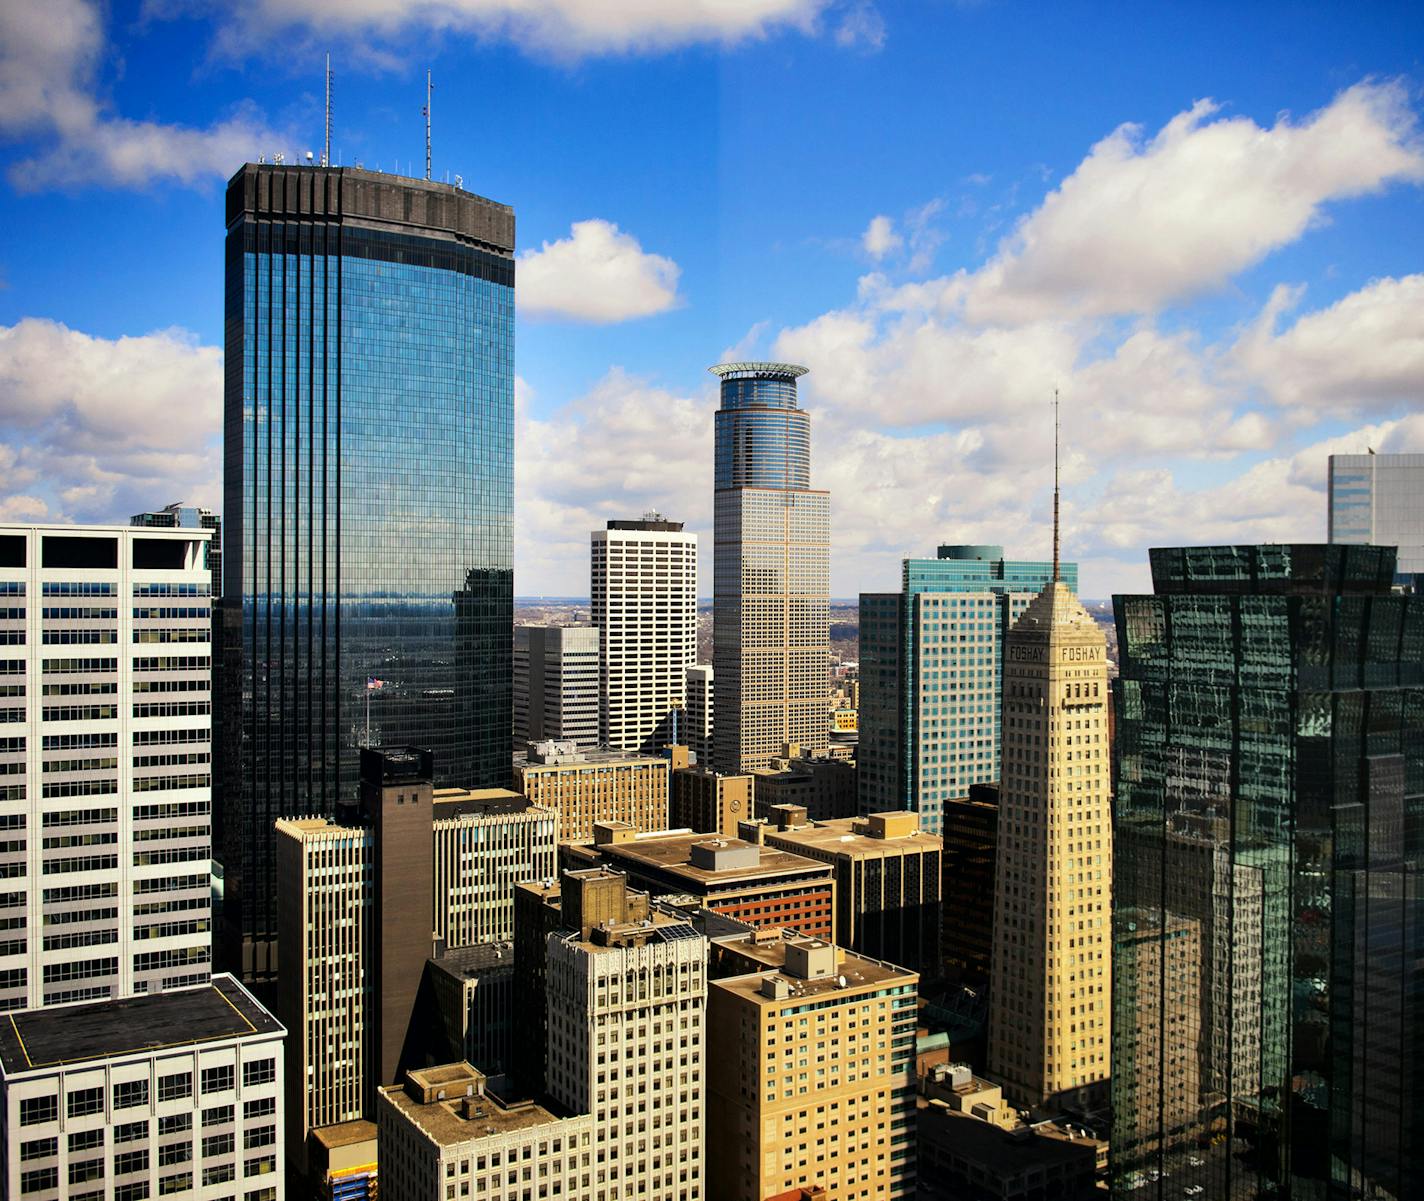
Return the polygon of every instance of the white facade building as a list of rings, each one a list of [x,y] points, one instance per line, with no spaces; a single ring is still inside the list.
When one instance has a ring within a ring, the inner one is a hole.
[[[203,529],[0,525],[0,1011],[112,998],[205,984],[211,972],[211,608],[210,531]]]
[[[6,1138],[1,1196],[29,1201],[143,1201],[147,1198],[277,1200],[284,1198],[282,1028],[231,976],[219,975],[202,987],[85,1005],[63,1006],[12,1014],[0,1028],[0,1121]]]
[[[682,524],[651,515],[641,520],[613,521],[591,535],[591,617],[601,632],[601,679],[600,742],[611,749],[655,753],[675,739],[675,712],[683,707],[686,670],[696,659],[697,535],[683,531]]]

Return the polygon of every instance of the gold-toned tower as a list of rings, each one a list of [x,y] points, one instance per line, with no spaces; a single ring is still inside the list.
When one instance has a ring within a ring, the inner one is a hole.
[[[1054,579],[1031,603],[1006,636],[1003,681],[1002,767],[992,953],[988,1066],[1011,1100],[1021,1105],[1092,1105],[1110,1071],[1112,849],[1108,731],[1108,681],[1105,636],[1058,573],[1057,399],[1055,395],[1055,468]]]

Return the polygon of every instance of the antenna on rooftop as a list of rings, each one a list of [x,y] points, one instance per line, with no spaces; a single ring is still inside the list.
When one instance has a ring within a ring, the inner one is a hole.
[[[324,168],[330,166],[331,160],[332,104],[332,75],[330,53],[326,53],[325,81],[324,136],[324,147],[321,164]]]
[[[1052,581],[1057,582],[1060,577],[1060,490],[1059,467],[1059,431],[1060,427],[1059,408],[1059,393],[1056,387],[1054,393],[1054,485],[1053,508],[1053,548]]]
[[[433,87],[431,71],[427,68],[426,93],[426,101],[423,111],[426,129],[425,140],[425,178],[428,182],[431,178],[431,102]]]

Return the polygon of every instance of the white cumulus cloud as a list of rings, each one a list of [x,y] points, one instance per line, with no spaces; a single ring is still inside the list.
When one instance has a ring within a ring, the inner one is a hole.
[[[216,6],[228,21],[223,37],[225,49],[246,54],[275,31],[301,31],[317,37],[392,37],[412,30],[464,32],[485,39],[505,39],[534,51],[569,57],[599,54],[659,51],[705,42],[731,44],[788,29],[813,32],[829,0],[517,0],[252,0],[244,5]]]
[[[0,418],[12,439],[0,455],[0,499],[4,512],[39,517],[48,514],[70,520],[111,521],[179,498],[220,508],[222,384],[222,352],[177,329],[114,339],[95,337],[53,321],[27,318],[10,327],[0,327]]]
[[[1147,140],[1138,125],[1124,125],[1097,144],[1072,174],[1005,241],[995,258],[976,274],[957,280],[968,318],[977,322],[1016,322],[1042,315],[1143,313],[1218,286],[1278,248],[1298,239],[1332,201],[1373,191],[1393,181],[1424,179],[1424,161],[1415,116],[1402,85],[1365,82],[1350,88],[1301,123],[1283,116],[1267,129],[1244,117],[1224,117],[1215,103],[1201,100]]]
[[[612,323],[668,311],[681,303],[677,291],[680,269],[672,259],[644,251],[637,239],[607,220],[593,219],[573,223],[569,236],[520,254],[516,272],[517,304],[525,315],[553,316],[600,324]]]
[[[869,223],[861,238],[862,248],[874,259],[880,259],[903,245],[903,238],[895,230],[893,219],[885,215],[876,215]]]

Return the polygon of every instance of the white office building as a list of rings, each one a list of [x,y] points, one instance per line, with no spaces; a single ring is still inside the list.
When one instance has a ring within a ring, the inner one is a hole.
[[[206,984],[211,970],[211,609],[210,530],[200,529],[0,525],[0,916],[0,1011],[97,1000]]]
[[[6,1140],[0,1196],[37,1201],[145,1201],[149,1199],[280,1201],[284,1198],[282,1028],[231,976],[219,975],[201,987],[88,1004],[59,1006],[11,1014],[0,1027],[0,1122]]]
[[[696,658],[696,609],[697,535],[683,531],[683,524],[650,514],[640,520],[615,520],[591,535],[591,619],[601,632],[601,704],[599,734],[601,744],[614,750],[656,753],[675,739],[676,714],[683,707],[686,671]]]

